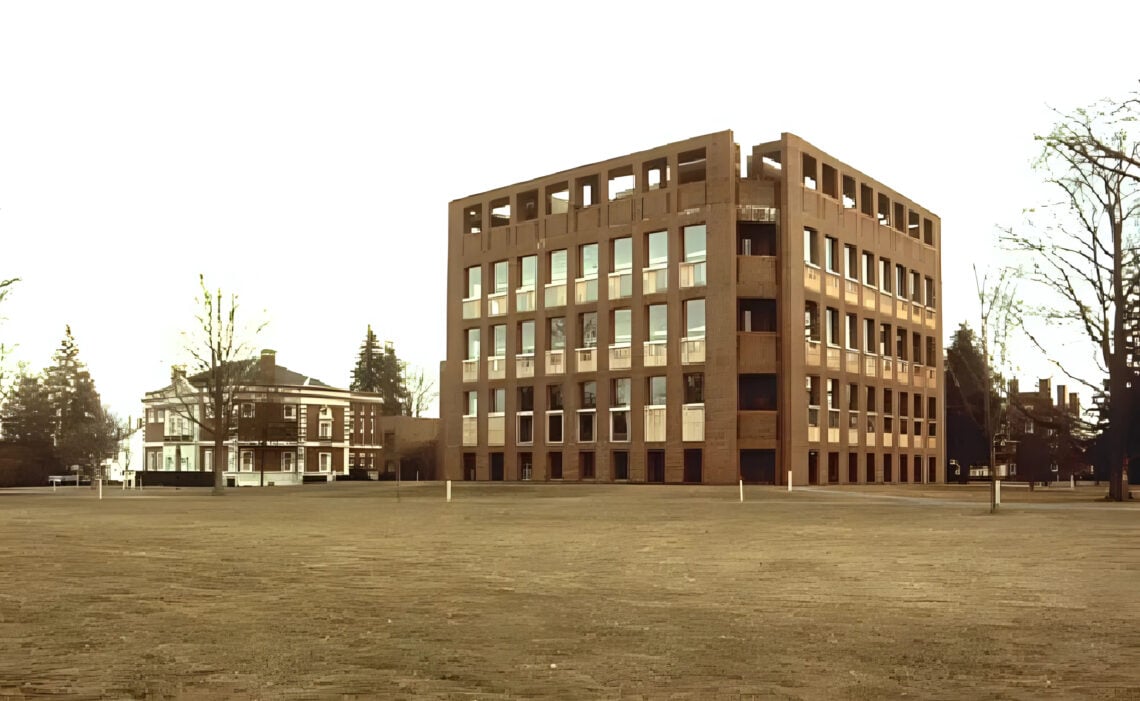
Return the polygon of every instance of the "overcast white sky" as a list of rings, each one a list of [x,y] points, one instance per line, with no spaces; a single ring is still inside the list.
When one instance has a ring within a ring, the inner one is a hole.
[[[574,166],[718,130],[733,129],[743,149],[789,130],[923,204],[943,217],[944,330],[977,317],[970,264],[991,262],[995,225],[1020,222],[1022,208],[1036,204],[1033,136],[1053,124],[1049,106],[1069,108],[1135,89],[1140,67],[1131,34],[1140,19],[1140,3],[863,3],[577,2],[566,3],[202,2],[30,2],[0,3],[0,276],[24,279],[1,310],[0,339],[18,344],[16,357],[43,368],[69,322],[105,401],[122,415],[138,415],[141,395],[166,384],[170,363],[180,361],[180,332],[191,327],[198,274],[240,296],[242,312],[271,322],[256,344],[277,349],[280,364],[345,387],[367,324],[395,343],[400,356],[435,373],[444,350],[447,204],[452,199]],[[1021,356],[1023,385],[1048,368]]]

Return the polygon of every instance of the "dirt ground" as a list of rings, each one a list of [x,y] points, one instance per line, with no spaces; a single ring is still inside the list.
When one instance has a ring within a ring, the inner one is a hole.
[[[138,698],[777,699],[1140,699],[1140,505],[1097,502],[1103,488],[1004,489],[1000,514],[989,516],[986,487],[880,487],[783,490],[749,486],[742,504],[735,488],[603,485],[456,484],[450,505],[440,484],[403,485],[398,503],[394,483],[233,490],[221,499],[195,489],[108,490],[102,502],[88,489],[0,490],[0,697]]]

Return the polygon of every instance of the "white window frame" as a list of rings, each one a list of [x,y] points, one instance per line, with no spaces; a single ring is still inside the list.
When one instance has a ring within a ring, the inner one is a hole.
[[[516,443],[520,445],[533,445],[534,441],[534,411],[520,411],[516,413]],[[528,441],[521,438],[521,425],[524,418],[529,418],[530,422],[530,437]]]
[[[296,405],[286,404],[283,408],[283,415],[285,420],[297,420],[297,409]]]
[[[632,435],[632,421],[631,408],[628,405],[620,407],[611,407],[609,410],[610,422],[610,442],[615,443],[630,443]],[[624,413],[626,416],[627,436],[623,439],[615,438],[614,433],[614,416],[618,413]]]
[[[332,420],[320,420],[318,426],[318,435],[321,440],[332,440]]]
[[[255,412],[254,404],[251,402],[242,402],[240,405],[240,418],[254,418]]]
[[[203,471],[209,472],[213,472],[214,464],[214,453],[213,449],[205,449],[203,452]]]
[[[295,472],[295,454],[291,451],[287,451],[282,453],[281,454],[281,461],[280,468],[282,472]]]
[[[318,455],[318,467],[320,472],[328,473],[332,471],[332,452],[320,452]]]
[[[252,472],[254,469],[254,462],[253,451],[245,450],[240,451],[241,467],[241,472]]]
[[[597,442],[597,421],[596,417],[597,413],[597,408],[577,409],[578,421],[576,428],[576,435],[578,443],[592,444]],[[590,415],[593,426],[592,434],[594,438],[586,439],[581,436],[581,422],[582,416],[587,414]]]
[[[556,410],[549,410],[545,412],[546,418],[544,426],[546,443],[553,445],[559,445],[564,444],[566,440],[565,421],[565,412],[561,409]],[[561,440],[555,440],[551,438],[549,429],[551,420],[556,414],[562,425],[561,436]]]

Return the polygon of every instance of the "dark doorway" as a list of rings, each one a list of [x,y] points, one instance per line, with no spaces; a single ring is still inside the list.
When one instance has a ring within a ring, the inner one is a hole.
[[[867,484],[873,484],[877,481],[876,468],[876,455],[873,453],[866,453],[866,461],[865,476]]]
[[[847,481],[850,483],[858,483],[858,453],[848,453],[848,476]]]
[[[613,451],[613,470],[614,480],[629,480],[629,455],[628,451]]]
[[[532,453],[528,452],[518,454],[518,479],[522,481],[530,481],[533,477],[533,458]]]
[[[884,483],[891,483],[893,480],[893,455],[885,453],[883,463],[883,479]]]
[[[592,452],[581,452],[579,457],[580,473],[580,479],[595,479],[595,454]]]
[[[686,449],[684,452],[684,472],[683,481],[687,483],[695,483],[700,484],[703,480],[703,451],[700,449]]]
[[[927,481],[930,483],[936,483],[936,457],[928,457],[928,464]]]
[[[808,458],[808,481],[810,485],[815,485],[819,483],[819,456],[818,451],[809,451]]]
[[[502,452],[490,453],[491,469],[491,481],[504,481],[504,456]]]
[[[899,468],[899,478],[901,483],[905,483],[908,482],[908,456],[904,455],[900,455]]]
[[[647,451],[647,481],[653,483],[665,483],[665,455],[664,451],[658,450]]]
[[[769,449],[765,450],[740,450],[740,479],[749,484],[776,484],[776,467],[775,450]]]
[[[548,455],[549,463],[549,471],[550,479],[555,480],[559,480],[563,479],[563,456],[561,452],[553,452]]]
[[[839,482],[839,474],[840,470],[839,465],[839,452],[828,452],[828,483],[834,484]]]
[[[474,481],[477,479],[476,464],[476,457],[474,453],[463,453],[463,480],[468,481]]]

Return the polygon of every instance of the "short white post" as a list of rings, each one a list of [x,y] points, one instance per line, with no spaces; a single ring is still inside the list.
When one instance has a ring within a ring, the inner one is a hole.
[[[792,472],[790,469],[787,474],[787,491],[790,492],[793,490],[792,476]]]
[[[57,480],[51,480],[53,489],[53,493],[54,491],[55,493],[58,482]]]
[[[1075,478],[1072,474],[1070,477],[1070,489],[1075,489]]]
[[[995,485],[995,503],[999,505],[1001,504],[1001,480],[996,480]]]
[[[743,481],[742,478],[739,482],[739,490],[740,502],[743,503],[744,499]]]
[[[452,496],[452,484],[449,479],[446,483],[446,501],[450,503]]]
[[[98,485],[98,497],[101,501],[103,497],[103,480],[100,478],[97,479]]]

